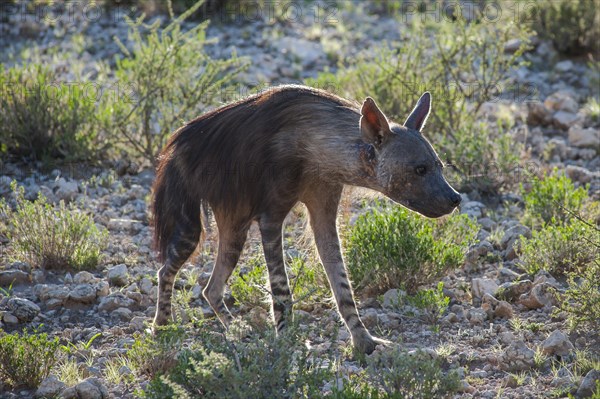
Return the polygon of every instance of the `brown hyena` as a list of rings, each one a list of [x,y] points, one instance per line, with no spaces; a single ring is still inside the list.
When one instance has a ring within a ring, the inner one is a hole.
[[[429,92],[423,95],[403,125],[390,122],[370,97],[361,106],[323,91],[301,86],[282,86],[214,110],[188,123],[175,132],[160,155],[154,190],[153,208],[155,241],[164,265],[158,272],[159,286],[155,325],[165,325],[171,317],[171,296],[176,273],[198,245],[202,233],[201,208],[208,204],[214,213],[219,233],[218,253],[213,272],[202,294],[226,326],[232,317],[223,301],[224,287],[238,261],[251,223],[257,221],[260,230],[269,276],[273,315],[278,332],[284,327],[292,300],[282,249],[282,225],[287,214],[300,201],[307,207],[317,247],[340,313],[351,334],[354,347],[369,354],[380,341],[370,335],[360,319],[342,256],[336,225],[336,215],[343,184],[359,186],[378,191],[408,208],[429,217],[438,217],[449,213],[460,203],[461,197],[442,176],[443,165],[433,148],[420,132],[429,114],[431,98]]]

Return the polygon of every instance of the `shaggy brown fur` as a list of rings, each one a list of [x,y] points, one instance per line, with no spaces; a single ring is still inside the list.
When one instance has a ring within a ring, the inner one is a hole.
[[[354,345],[360,350],[370,353],[378,342],[365,328],[359,317],[342,257],[336,226],[336,214],[343,184],[362,186],[379,191],[405,206],[430,217],[437,217],[451,212],[460,202],[460,197],[442,177],[442,164],[431,146],[420,133],[430,109],[430,94],[425,93],[403,126],[389,122],[372,99],[367,98],[362,106],[323,91],[301,86],[281,86],[212,111],[188,123],[175,132],[161,154],[155,183],[153,208],[155,243],[164,265],[159,272],[159,292],[155,325],[166,324],[171,316],[171,297],[174,279],[181,266],[194,251],[202,234],[201,207],[207,204],[212,208],[219,230],[219,243],[216,264],[203,294],[223,323],[227,324],[231,316],[223,301],[224,287],[238,260],[251,222],[259,222],[273,299],[273,312],[278,331],[285,327],[285,318],[292,300],[283,258],[282,241],[282,225],[287,214],[298,201],[303,202],[308,209],[317,247],[340,312],[351,333]]]

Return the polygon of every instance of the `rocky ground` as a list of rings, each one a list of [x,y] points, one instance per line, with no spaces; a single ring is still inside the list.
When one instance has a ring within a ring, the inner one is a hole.
[[[457,368],[463,379],[463,391],[456,397],[507,398],[551,397],[560,391],[584,394],[598,373],[580,379],[567,369],[577,350],[587,349],[599,355],[599,335],[567,333],[564,314],[554,314],[555,298],[547,293],[551,286],[564,291],[566,284],[544,273],[523,281],[513,246],[520,236],[530,236],[532,231],[518,222],[523,202],[516,193],[506,194],[499,205],[485,205],[475,193],[466,193],[460,210],[478,220],[480,242],[468,251],[466,265],[443,280],[452,304],[440,323],[439,331],[434,331],[415,314],[393,304],[400,292],[392,290],[379,298],[363,298],[360,311],[367,328],[408,348],[427,348]],[[132,397],[134,389],[144,386],[148,381],[116,385],[106,381],[104,372],[107,360],[124,353],[133,341],[133,333],[145,331],[154,313],[157,263],[150,248],[151,236],[146,209],[154,172],[122,159],[112,169],[57,169],[45,174],[19,164],[4,164],[0,175],[0,193],[8,195],[10,181],[15,178],[32,200],[41,192],[51,201],[81,201],[94,216],[95,222],[110,231],[110,242],[99,269],[88,271],[43,271],[21,262],[4,261],[0,266],[0,287],[13,286],[10,295],[0,294],[0,329],[12,331],[44,323],[40,330],[59,336],[63,342],[85,342],[98,333],[102,335],[93,342],[91,364],[86,366],[90,378],[63,393],[63,397],[83,398]],[[234,51],[252,61],[243,78],[249,84],[299,82],[326,69],[336,70],[339,57],[375,47],[381,40],[402,40],[402,32],[391,17],[368,16],[356,10],[342,10],[317,18],[305,7],[302,20],[243,19],[240,23],[211,24],[207,36],[218,38],[218,43],[208,47],[211,56],[226,57]],[[535,86],[535,97],[527,102],[514,98],[489,104],[490,114],[507,108],[523,131],[533,159],[540,168],[562,168],[578,185],[589,183],[591,196],[600,200],[599,124],[592,120],[583,102],[593,92],[585,60],[561,59],[549,43],[541,42],[527,57],[532,63],[513,72],[515,81]],[[119,51],[112,39],[113,34],[126,40],[126,24],[110,15],[92,21],[75,12],[72,18],[63,16],[51,30],[44,21],[15,19],[0,22],[0,60],[11,62],[9,53],[37,44],[40,60],[63,72],[66,78],[77,76],[69,64],[75,52],[84,72],[92,76]],[[202,309],[207,317],[212,314],[200,293],[213,263],[209,261],[196,265],[188,264],[185,269],[199,268],[197,282],[188,282],[180,276],[178,286],[190,285],[192,306]],[[320,325],[328,332],[339,320],[329,305],[320,305],[307,315],[306,322]],[[57,393],[66,387],[52,376],[43,383],[36,395]],[[28,398],[35,394],[29,391],[6,392],[0,384],[0,398]],[[348,370],[360,369],[359,363],[348,359],[343,366]],[[214,251],[214,237],[209,237],[205,259]],[[549,368],[551,359],[562,359],[565,367]],[[74,44],[73,37],[84,37],[83,50]],[[348,343],[349,335],[342,328],[339,339]],[[495,235],[500,228],[506,232],[499,240]]]

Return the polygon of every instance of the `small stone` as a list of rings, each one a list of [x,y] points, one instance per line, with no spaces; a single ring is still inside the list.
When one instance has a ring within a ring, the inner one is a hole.
[[[571,180],[584,184],[590,183],[594,175],[592,172],[585,168],[579,166],[573,165],[567,165],[565,170],[566,174]]]
[[[498,284],[494,280],[483,278],[473,278],[471,284],[471,294],[473,298],[474,303],[479,300],[481,300],[486,293],[493,296],[498,288]]]
[[[15,325],[19,323],[19,322],[18,318],[11,313],[7,312],[6,311],[3,315],[2,320],[5,324],[10,325]]]
[[[577,391],[577,397],[591,397],[595,392],[600,381],[600,370],[596,369],[591,369],[582,380],[580,385]]]
[[[136,303],[132,299],[128,298],[123,294],[119,292],[116,292],[101,299],[98,308],[99,311],[110,312],[114,311],[115,309],[124,307],[128,308],[134,305]]]
[[[568,138],[570,145],[580,148],[590,148],[594,149],[598,152],[600,145],[600,130],[592,128],[587,128],[585,129],[579,126],[570,126],[568,133]]]
[[[78,193],[78,187],[77,182],[71,181],[67,181],[63,178],[59,178],[54,185],[54,194],[58,200],[63,200],[66,202],[70,202],[75,198]]]
[[[509,319],[513,317],[513,309],[511,305],[507,302],[505,301],[499,301],[499,302],[494,311],[494,315],[499,318],[504,318]]]
[[[65,384],[58,379],[55,375],[50,375],[41,382],[39,386],[34,395],[35,398],[53,398],[58,396],[65,388]]]
[[[63,399],[109,399],[109,393],[107,389],[101,382],[98,378],[91,377],[84,380],[73,387],[65,389],[62,394]]]
[[[474,308],[476,309],[472,309],[468,312],[467,317],[468,318],[471,325],[483,325],[487,318],[487,314],[484,310],[479,308]]]
[[[556,303],[555,297],[552,293],[552,287],[547,283],[542,283],[532,287],[531,292],[521,295],[519,301],[522,305],[529,309],[537,309],[542,308],[546,306],[550,306]]]
[[[145,277],[138,282],[139,288],[141,293],[146,295],[150,294],[153,286],[152,282],[149,278]]]
[[[12,270],[6,270],[0,271],[0,286],[4,287],[8,287],[8,286],[17,284],[21,284],[29,282],[29,274],[20,270],[10,269]]]
[[[502,355],[500,367],[506,371],[523,371],[529,369],[535,365],[534,357],[536,353],[527,346],[523,340],[517,340],[512,342]]]
[[[563,60],[565,61],[561,61],[555,64],[554,69],[559,72],[566,72],[572,70],[574,64],[573,63],[571,60]]]
[[[88,284],[79,284],[70,292],[69,297],[72,301],[82,303],[93,303],[96,298],[96,289],[92,285]]]
[[[563,357],[567,356],[572,353],[574,349],[573,345],[565,334],[559,330],[556,330],[550,334],[550,335],[542,344],[542,350],[544,354],[549,355],[555,355]]]
[[[146,317],[138,316],[136,316],[131,319],[130,324],[130,328],[135,331],[143,331],[146,327]]]
[[[510,331],[506,331],[499,333],[498,336],[501,343],[505,345],[508,345],[515,340],[515,338],[514,334]]]
[[[402,304],[402,299],[406,296],[406,292],[402,290],[398,289],[390,289],[384,293],[383,298],[383,307],[388,309],[392,309],[396,308]]]
[[[108,280],[111,285],[119,286],[123,286],[127,285],[128,281],[128,269],[126,264],[120,264],[115,266],[108,269],[108,275],[107,273]]]
[[[545,107],[551,110],[558,111],[564,111],[575,114],[578,110],[578,104],[576,100],[572,97],[571,93],[564,91],[559,91],[552,94],[545,99],[544,104]]]
[[[76,274],[73,278],[73,282],[76,284],[91,284],[97,282],[98,278],[96,277],[91,273],[87,271],[81,271]]]
[[[40,307],[31,301],[23,298],[12,298],[8,301],[7,305],[9,309],[20,321],[25,322],[29,322],[33,320],[40,312]]]
[[[366,328],[373,328],[377,325],[378,321],[378,317],[377,312],[375,309],[369,308],[364,310],[366,311],[362,314],[361,318]]]
[[[505,300],[511,302],[519,299],[521,295],[530,291],[533,285],[533,283],[529,280],[521,280],[523,281],[509,282],[500,285],[497,292],[497,297]]]
[[[115,317],[121,320],[126,321],[131,320],[133,312],[130,309],[121,307],[123,308],[118,308],[114,310],[111,314],[111,316]]]
[[[506,230],[503,237],[501,241],[501,247],[506,250],[509,246],[522,236],[527,238],[531,238],[531,231],[528,227],[518,224],[511,227]]]
[[[567,130],[577,123],[581,118],[577,114],[570,112],[561,110],[555,113],[552,118],[553,123],[559,128]]]

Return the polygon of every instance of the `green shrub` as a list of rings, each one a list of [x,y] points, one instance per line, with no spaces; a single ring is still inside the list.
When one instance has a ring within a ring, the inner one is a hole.
[[[584,326],[592,331],[597,331],[600,327],[600,283],[598,277],[600,274],[600,251],[597,246],[596,258],[583,272],[577,273],[573,272],[568,274],[569,280],[569,287],[559,302],[559,307],[567,313],[567,320],[568,324],[571,329],[580,329]],[[596,242],[600,247],[600,239]]]
[[[61,268],[70,267],[78,269],[88,269],[97,266],[101,256],[101,251],[107,243],[108,233],[105,229],[98,228],[91,217],[78,209],[73,202],[67,205],[62,201],[56,207],[48,203],[45,197],[41,193],[35,202],[30,202],[25,199],[23,187],[17,188],[16,181],[11,184],[16,200],[16,209],[12,210],[5,200],[0,201],[0,215],[6,218],[8,227],[8,236],[10,240],[10,254],[14,259],[28,262],[34,266],[45,268]]]
[[[405,297],[405,301],[422,312],[421,318],[422,316],[423,321],[432,325],[437,325],[441,317],[448,308],[450,298],[443,293],[443,283],[439,282],[436,289],[428,289],[420,290],[414,295]]]
[[[390,350],[376,352],[367,359],[368,367],[365,375],[352,379],[344,385],[342,391],[335,391],[329,397],[339,399],[354,398],[377,399],[406,399],[429,398],[444,398],[451,397],[460,387],[460,380],[455,370],[444,374],[440,361],[432,359],[430,355],[424,352],[418,352],[408,353],[396,347]]]
[[[268,302],[267,279],[267,273],[266,264],[262,255],[258,253],[248,259],[244,267],[240,269],[239,273],[235,273],[230,280],[229,285],[232,295],[237,305],[248,307],[254,307],[256,306],[267,307]]]
[[[592,261],[600,256],[600,248],[593,242],[600,243],[600,231],[579,220],[575,219],[565,224],[549,224],[538,230],[534,230],[530,239],[523,237],[518,250],[520,257],[521,265],[527,273],[534,275],[542,269],[556,275],[561,275],[571,271],[584,271]]]
[[[532,27],[540,37],[551,40],[557,50],[563,53],[574,55],[579,55],[589,51],[598,54],[599,50],[598,43],[600,43],[600,9],[594,1],[582,0],[554,0],[536,3],[537,9],[537,15],[532,16],[533,23]]]
[[[530,189],[526,190],[522,183],[519,188],[524,201],[525,209],[522,221],[525,225],[532,227],[538,227],[544,224],[563,224],[572,219],[574,214],[580,213],[585,203],[588,198],[587,189],[583,187],[576,188],[571,180],[565,175],[554,170],[552,174],[548,175],[541,179],[534,178]]]
[[[331,370],[334,362],[330,355],[323,354],[318,358],[311,354],[305,343],[309,333],[301,332],[296,326],[291,326],[289,330],[277,337],[272,329],[264,331],[254,331],[242,330],[243,340],[239,336],[229,337],[213,332],[208,329],[201,331],[202,337],[188,348],[183,350],[178,357],[177,366],[165,375],[154,379],[144,394],[145,398],[165,398],[178,397],[201,398],[250,398],[255,399],[320,397],[320,389],[326,380],[333,377]],[[239,334],[234,325],[230,333]]]
[[[338,94],[361,100],[368,96],[374,97],[388,116],[399,122],[403,122],[423,91],[431,91],[433,99],[432,112],[423,133],[432,139],[442,156],[457,168],[464,189],[474,188],[493,193],[512,183],[508,177],[519,162],[522,146],[504,130],[503,124],[488,124],[478,121],[480,110],[485,102],[495,100],[504,92],[513,92],[518,95],[508,82],[508,71],[520,64],[519,58],[528,47],[528,30],[509,22],[500,24],[480,23],[469,23],[461,18],[453,22],[445,19],[430,26],[419,25],[419,18],[414,18],[413,26],[405,26],[410,33],[408,39],[375,50],[375,56],[360,55],[341,66],[337,74],[323,73],[315,79],[309,79],[308,83],[314,86],[339,90]],[[504,49],[505,43],[514,38],[523,39],[523,43],[515,53],[506,56]]]
[[[166,373],[177,364],[177,358],[178,354],[182,348],[182,344],[185,337],[185,332],[180,326],[166,326],[164,327],[159,327],[159,333],[155,336],[136,336],[133,345],[128,351],[126,357],[133,371],[139,376],[145,375],[152,378]]]
[[[387,206],[382,209],[374,209],[360,216],[347,233],[345,239],[348,268],[356,289],[371,293],[381,293],[391,288],[402,287],[410,292],[415,292],[418,286],[432,282],[449,270],[458,267],[463,263],[465,251],[473,241],[477,230],[474,223],[465,215],[454,214],[444,219],[427,219],[400,206]]]
[[[158,21],[149,27],[143,23],[143,16],[135,21],[127,19],[129,27],[129,40],[134,44],[131,51],[122,43],[116,39],[123,53],[122,58],[118,58],[115,73],[118,82],[127,82],[128,86],[126,92],[131,98],[121,98],[116,101],[110,96],[105,96],[98,117],[105,122],[107,131],[113,132],[111,138],[124,149],[153,163],[166,141],[170,133],[181,125],[183,121],[191,119],[218,101],[218,94],[233,82],[238,72],[246,66],[234,55],[227,60],[211,59],[204,51],[204,45],[209,42],[205,36],[207,22],[199,24],[186,31],[182,31],[182,22],[201,6],[201,1],[176,18],[171,14],[172,21],[161,30]]]
[[[305,306],[311,306],[316,302],[321,301],[325,298],[328,298],[331,294],[328,281],[323,268],[319,262],[303,257],[293,257],[287,263],[289,266],[290,285],[293,293],[294,303],[299,303],[300,307]]]
[[[58,76],[47,67],[34,64],[26,66],[7,68],[0,64],[0,153],[7,153],[19,156],[30,156],[35,159],[62,158],[69,160],[82,160],[98,156],[98,148],[92,151],[97,135],[97,124],[94,119],[95,105],[93,99],[87,98],[83,88],[79,85],[67,85],[57,81]]]
[[[19,387],[23,387],[31,389],[37,388],[41,381],[49,375],[50,371],[57,361],[57,351],[59,347],[59,343],[58,338],[50,339],[46,333],[37,334],[37,333],[30,334],[25,331],[21,334],[17,333],[0,335],[0,380],[4,383],[14,388]]]

